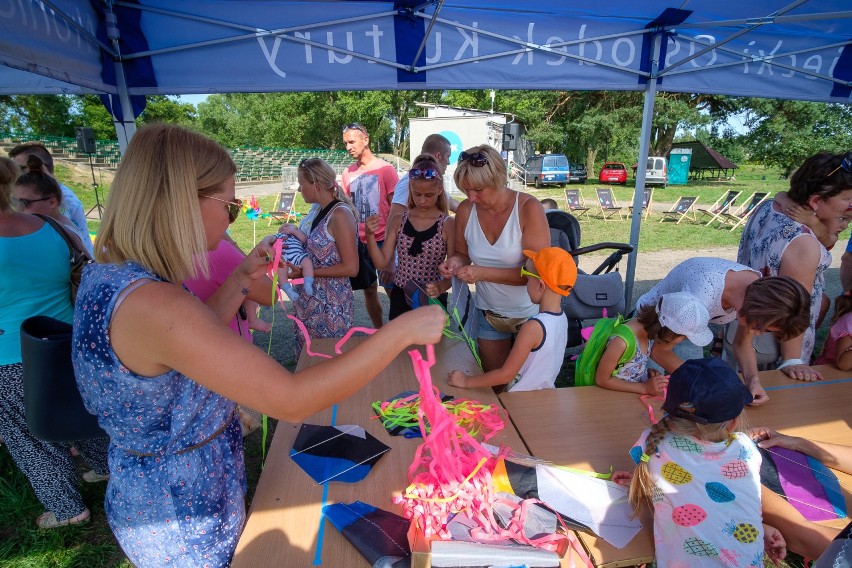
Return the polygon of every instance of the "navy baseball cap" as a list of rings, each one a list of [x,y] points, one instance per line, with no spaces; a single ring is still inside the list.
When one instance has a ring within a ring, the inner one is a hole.
[[[734,370],[719,358],[709,358],[686,360],[670,377],[665,400],[662,409],[670,415],[703,424],[722,423],[733,419],[740,415],[746,405],[753,401],[753,396]]]

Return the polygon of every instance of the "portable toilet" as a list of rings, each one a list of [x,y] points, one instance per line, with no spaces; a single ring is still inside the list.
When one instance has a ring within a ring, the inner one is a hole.
[[[674,185],[686,185],[688,180],[690,166],[691,162],[692,152],[692,148],[682,148],[678,147],[672,149],[669,155],[668,168],[668,183]]]

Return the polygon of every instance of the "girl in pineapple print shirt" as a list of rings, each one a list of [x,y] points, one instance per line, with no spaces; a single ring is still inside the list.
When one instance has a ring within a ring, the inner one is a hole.
[[[630,453],[637,466],[631,479],[630,499],[635,511],[645,502],[653,509],[656,565],[671,568],[731,566],[763,568],[764,534],[780,540],[780,533],[762,524],[760,478],[761,457],[754,444],[745,433],[735,431],[744,406],[752,402],[752,395],[727,364],[717,358],[688,360],[671,375],[663,408],[667,415],[642,435]],[[615,475],[614,480],[623,483],[631,474]],[[782,543],[775,542],[766,544],[771,549]]]

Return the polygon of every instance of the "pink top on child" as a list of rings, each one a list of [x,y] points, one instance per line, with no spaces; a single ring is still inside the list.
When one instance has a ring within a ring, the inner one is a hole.
[[[836,364],[838,356],[837,349],[837,344],[842,337],[852,335],[852,312],[845,314],[832,325],[825,342],[825,345],[821,354],[814,362],[814,364]]]
[[[223,239],[217,246],[215,250],[208,252],[208,259],[210,275],[209,279],[197,278],[184,280],[184,285],[204,303],[224,282],[246,256],[232,243]],[[239,316],[235,315],[228,324],[234,332],[252,343],[252,335],[247,321],[243,320],[238,321]]]

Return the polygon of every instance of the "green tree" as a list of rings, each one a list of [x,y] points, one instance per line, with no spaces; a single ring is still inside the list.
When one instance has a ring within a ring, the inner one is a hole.
[[[746,125],[752,130],[747,138],[751,151],[751,158],[767,166],[777,166],[781,168],[784,176],[789,176],[807,157],[821,150],[840,152],[848,150],[852,145],[852,129],[849,125],[852,120],[852,108],[848,105],[754,98],[745,100],[747,111]]]
[[[58,136],[74,136],[74,126],[71,109],[74,103],[73,97],[68,95],[12,95],[0,97],[0,129],[25,134],[40,134]]]

